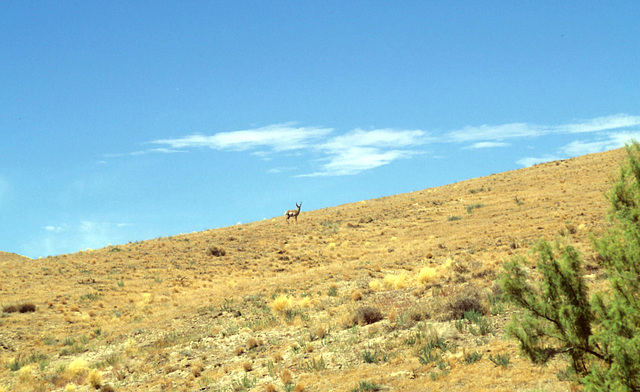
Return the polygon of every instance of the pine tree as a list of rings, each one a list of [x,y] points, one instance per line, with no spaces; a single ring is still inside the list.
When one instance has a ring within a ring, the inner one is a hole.
[[[500,281],[506,299],[524,309],[524,316],[514,319],[506,331],[519,341],[522,351],[535,363],[543,364],[559,354],[566,354],[572,368],[588,391],[640,391],[640,145],[634,143],[627,147],[627,160],[621,168],[620,175],[608,196],[611,204],[610,216],[614,228],[601,238],[593,241],[601,263],[607,274],[610,290],[594,294],[590,300],[584,279],[583,264],[580,254],[571,246],[563,246],[557,242],[552,246],[542,239],[534,250],[538,254],[537,270],[535,274],[526,266],[527,260],[521,257],[507,262]]]
[[[619,177],[609,194],[609,200],[612,207],[610,215],[616,227],[595,243],[603,266],[609,272],[610,292],[594,294],[591,304],[599,325],[593,337],[600,347],[605,356],[605,364],[596,364],[586,379],[592,390],[603,391],[640,391],[640,145],[636,143],[626,148],[628,159],[621,169]]]
[[[540,281],[536,286],[529,283],[532,279],[530,268],[525,267],[526,259],[516,257],[505,265],[505,272],[501,279],[501,285],[506,299],[515,303],[525,310],[524,316],[516,318],[507,326],[507,333],[519,340],[522,351],[535,363],[543,365],[558,354],[567,354],[571,360],[571,366],[578,375],[588,374],[587,358],[588,354],[601,355],[591,344],[593,314],[590,309],[587,288],[582,271],[582,259],[577,251],[571,246],[562,246],[558,243],[553,246],[544,240],[540,240],[534,251],[538,254],[537,268]]]

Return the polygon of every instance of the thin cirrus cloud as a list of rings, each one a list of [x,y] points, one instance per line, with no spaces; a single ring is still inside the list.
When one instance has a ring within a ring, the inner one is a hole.
[[[516,163],[526,167],[542,163],[547,162],[594,153],[610,150],[622,147],[631,141],[640,141],[640,131],[622,131],[609,133],[594,140],[577,140],[569,143],[559,148],[558,152],[554,154],[546,154],[540,157],[527,157],[519,159]]]
[[[325,156],[321,161],[325,162],[320,170],[314,173],[299,175],[305,177],[347,175],[352,175],[381,166],[386,165],[396,160],[407,158],[419,153],[414,146],[427,143],[428,139],[425,132],[420,130],[405,130],[381,129],[368,131],[357,129],[344,135],[334,137],[326,142],[314,147]]]
[[[314,141],[325,136],[334,130],[328,128],[308,127],[294,127],[290,124],[277,124],[250,130],[245,130],[230,132],[222,132],[210,136],[204,135],[191,135],[176,139],[163,139],[152,141],[152,144],[169,146],[169,150],[205,147],[217,150],[224,150],[243,151],[255,149],[269,149],[276,152],[294,150],[306,148]]]
[[[404,130],[382,129],[368,131],[357,129],[344,135],[330,136],[334,129],[315,127],[294,127],[290,124],[280,124],[249,130],[219,133],[212,135],[191,135],[175,139],[161,139],[150,142],[172,151],[206,147],[217,150],[251,151],[255,154],[266,158],[270,154],[281,152],[291,152],[297,150],[306,150],[315,154],[320,154],[321,170],[312,173],[299,175],[304,177],[350,175],[391,163],[395,160],[408,157],[419,152],[409,147],[424,143],[425,132],[418,130],[408,131]],[[276,168],[271,172],[279,172]]]
[[[512,123],[493,126],[487,125],[465,127],[459,130],[450,131],[446,135],[446,139],[451,142],[458,143],[467,143],[497,141],[502,141],[510,139],[525,138],[531,138],[554,134],[577,134],[601,132],[637,126],[640,125],[640,116],[635,116],[624,114],[615,115],[602,117],[565,124],[557,125],[543,125],[523,123]],[[487,146],[480,144],[480,148]]]
[[[472,143],[463,149],[473,149],[503,147],[510,144],[504,141],[526,138],[535,138],[550,135],[561,135],[596,134],[589,140],[576,140],[560,148],[554,153],[547,153],[537,157],[524,157],[517,160],[517,164],[523,166],[530,166],[541,163],[619,148],[632,140],[640,140],[640,132],[636,129],[640,124],[640,117],[626,114],[618,114],[607,116],[558,125],[542,125],[522,123],[515,123],[492,126],[485,125],[474,127],[466,127],[462,129],[448,132],[445,137],[449,142],[458,143]]]
[[[469,146],[463,147],[463,149],[485,149],[489,148],[506,147],[510,145],[510,143],[500,142],[492,142],[486,141],[488,142],[478,142],[473,144]]]
[[[338,176],[345,175],[352,175],[381,166],[386,165],[398,159],[410,157],[415,152],[403,150],[392,150],[384,151],[378,148],[372,147],[349,147],[333,153],[325,160],[328,162],[322,165],[322,170],[314,173],[298,175],[298,177]]]
[[[201,148],[241,152],[248,152],[269,161],[278,153],[283,153],[315,157],[310,162],[317,167],[309,173],[296,175],[300,177],[311,177],[352,175],[386,165],[398,160],[411,158],[424,152],[424,145],[461,145],[461,149],[472,150],[508,147],[520,140],[537,138],[550,135],[593,135],[582,137],[589,140],[578,140],[559,148],[554,152],[547,152],[540,157],[524,157],[515,162],[524,166],[621,147],[631,139],[640,139],[640,116],[618,114],[557,125],[544,125],[524,123],[513,123],[494,125],[469,126],[446,132],[436,137],[423,130],[384,129],[364,130],[359,128],[336,136],[333,128],[297,126],[293,123],[276,124],[253,129],[218,133],[211,135],[194,134],[178,138],[153,140],[149,142],[154,148],[129,154],[138,155],[149,153],[170,153],[187,152],[192,149]],[[294,172],[293,167],[269,169],[269,173]]]

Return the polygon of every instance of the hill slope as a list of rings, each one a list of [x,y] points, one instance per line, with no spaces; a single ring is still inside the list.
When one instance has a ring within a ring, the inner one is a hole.
[[[347,391],[377,384],[383,390],[494,390],[498,391],[567,390],[569,384],[556,378],[564,363],[537,369],[518,355],[516,343],[503,339],[504,325],[514,311],[498,302],[494,280],[504,261],[516,253],[524,254],[541,236],[550,239],[558,236],[586,252],[587,265],[597,278],[598,266],[590,259],[588,235],[605,229],[608,204],[603,196],[625,155],[622,149],[464,181],[446,186],[301,213],[298,223],[287,224],[284,217],[203,232],[156,239],[36,260],[0,253],[0,303],[6,311],[0,319],[0,390],[63,390],[72,383],[79,390],[94,390],[89,384],[110,386],[117,391],[187,391],[266,390]],[[464,311],[472,309],[485,315],[474,321],[457,321]],[[490,358],[510,358],[508,367],[497,366]],[[35,305],[35,311],[16,312],[24,305]]]

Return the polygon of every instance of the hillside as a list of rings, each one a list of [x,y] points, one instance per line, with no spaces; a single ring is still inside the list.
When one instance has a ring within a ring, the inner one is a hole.
[[[495,391],[568,391],[572,386],[556,377],[566,364],[558,362],[544,368],[534,367],[518,354],[516,342],[504,339],[504,326],[516,310],[500,303],[494,282],[503,262],[515,254],[526,254],[539,238],[560,238],[583,251],[592,282],[599,282],[600,271],[591,254],[589,235],[605,230],[608,205],[604,195],[625,155],[621,149],[474,179],[430,189],[311,211],[302,211],[297,223],[287,224],[284,217],[195,233],[162,238],[35,260],[0,252],[0,305],[5,309],[0,320],[0,391],[88,391],[97,388],[119,391],[374,391],[374,384],[384,391],[490,390]],[[463,311],[473,309],[485,314],[474,321],[458,321]],[[497,365],[491,358],[510,358],[507,367]]]

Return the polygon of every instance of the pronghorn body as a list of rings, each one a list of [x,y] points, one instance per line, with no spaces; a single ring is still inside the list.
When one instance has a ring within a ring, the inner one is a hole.
[[[299,204],[299,206],[297,202],[296,205],[297,209],[295,210],[289,210],[285,212],[285,215],[287,219],[287,223],[289,222],[289,218],[293,217],[297,223],[297,218],[300,212],[301,205],[302,203]]]

